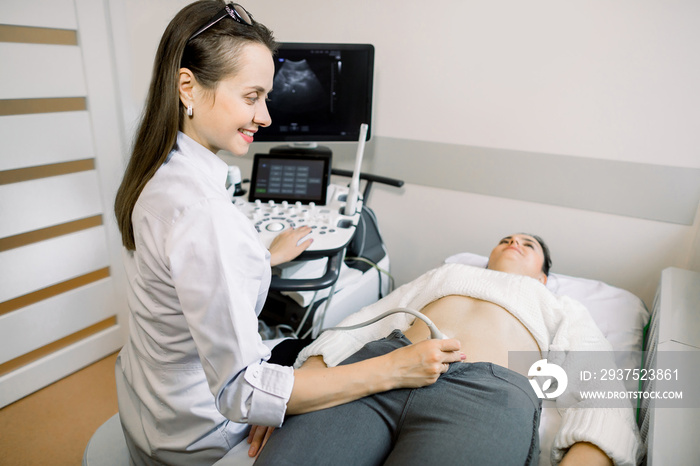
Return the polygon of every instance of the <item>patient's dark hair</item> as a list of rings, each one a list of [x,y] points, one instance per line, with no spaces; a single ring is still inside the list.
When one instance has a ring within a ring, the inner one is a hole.
[[[536,240],[539,244],[543,250],[544,258],[542,270],[548,277],[552,264],[552,262],[549,248],[541,237],[528,233],[520,233],[522,234],[530,236]]]

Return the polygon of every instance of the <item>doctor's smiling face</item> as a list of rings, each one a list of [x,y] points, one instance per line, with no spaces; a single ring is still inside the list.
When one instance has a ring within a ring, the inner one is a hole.
[[[489,258],[488,269],[529,276],[538,280],[545,284],[547,280],[548,266],[548,253],[546,254],[542,244],[534,236],[523,234],[516,234],[503,238],[499,243],[492,251]]]
[[[271,121],[266,102],[267,95],[271,91],[274,73],[274,64],[270,50],[264,45],[257,43],[246,43],[239,52],[237,71],[232,75],[219,81],[214,89],[207,89],[200,85],[190,70],[183,67],[180,71],[180,98],[185,107],[192,105],[192,116],[186,117],[183,123],[183,132],[203,146],[215,153],[221,150],[226,150],[236,155],[245,155],[259,128],[269,126]]]

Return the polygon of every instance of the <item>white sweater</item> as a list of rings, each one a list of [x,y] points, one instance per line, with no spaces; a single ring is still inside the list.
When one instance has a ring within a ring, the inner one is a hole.
[[[577,374],[580,368],[568,365],[565,355],[572,351],[584,352],[599,351],[609,352],[613,350],[584,306],[569,297],[553,295],[541,282],[529,277],[458,264],[447,264],[430,271],[411,282],[399,288],[383,299],[347,317],[339,326],[347,326],[363,322],[386,311],[400,307],[421,310],[433,301],[449,295],[467,296],[494,303],[508,310],[531,332],[543,352],[550,351],[548,361],[564,367],[568,374]],[[553,442],[552,461],[558,463],[571,445],[577,442],[589,442],[595,444],[619,465],[636,465],[640,439],[631,407],[601,407],[601,403],[589,400],[582,400],[576,388],[577,378],[569,375],[569,390],[556,401],[562,417],[562,425]],[[295,364],[297,368],[310,356],[321,355],[328,366],[335,366],[369,342],[386,337],[393,329],[407,330],[415,318],[409,314],[397,312],[365,328],[348,331],[327,331],[301,352]]]

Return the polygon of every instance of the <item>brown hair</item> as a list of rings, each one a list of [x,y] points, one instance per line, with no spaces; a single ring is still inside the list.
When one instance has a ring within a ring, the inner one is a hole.
[[[542,238],[537,235],[526,233],[520,233],[523,234],[528,235],[535,239],[541,247],[543,251],[544,258],[543,262],[542,271],[546,276],[549,276],[549,273],[552,266],[552,262],[551,255],[549,248]]]
[[[188,68],[202,87],[213,92],[220,80],[236,74],[238,70],[240,51],[246,43],[260,43],[274,53],[277,48],[272,32],[263,25],[253,20],[252,26],[240,23],[230,18],[225,18],[193,39],[188,40],[196,31],[222,10],[225,4],[222,0],[201,0],[186,6],[172,19],[162,36],[155,58],[152,78],[142,118],[134,140],[131,156],[115,200],[114,209],[123,244],[129,251],[136,248],[131,218],[134,207],[144,187],[163,163],[174,146],[187,112],[179,99],[179,68]]]

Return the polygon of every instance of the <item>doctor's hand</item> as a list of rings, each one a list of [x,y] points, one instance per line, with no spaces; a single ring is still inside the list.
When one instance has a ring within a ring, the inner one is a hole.
[[[395,376],[399,384],[398,388],[416,388],[432,384],[436,381],[440,375],[448,370],[450,363],[466,360],[466,355],[460,351],[461,345],[458,339],[429,339],[390,352],[386,356],[393,358],[391,366],[395,371]]]
[[[249,457],[257,457],[265,445],[271,434],[275,428],[273,427],[262,426],[252,425],[247,441],[251,445],[248,452]]]
[[[314,239],[308,239],[299,244],[299,241],[313,231],[307,226],[303,226],[295,229],[290,228],[283,231],[275,237],[271,244],[269,249],[271,256],[270,263],[273,267],[292,260],[309,247],[312,243]]]

